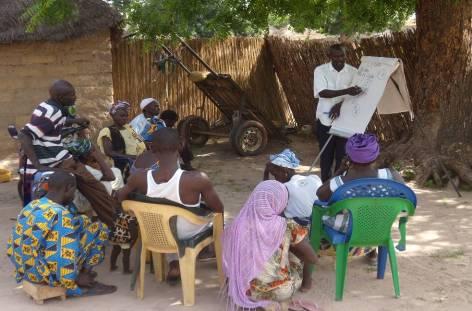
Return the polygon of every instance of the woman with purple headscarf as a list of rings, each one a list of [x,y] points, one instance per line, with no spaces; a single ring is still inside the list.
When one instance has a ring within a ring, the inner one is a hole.
[[[361,178],[373,178],[390,179],[403,182],[403,180],[398,172],[390,168],[377,169],[375,165],[375,161],[379,155],[380,151],[380,147],[378,143],[377,138],[374,134],[356,134],[350,137],[346,143],[345,147],[347,158],[341,166],[335,173],[335,176],[320,187],[317,192],[318,198],[323,201],[328,201],[334,191],[346,182]]]
[[[258,308],[275,307],[278,311],[281,302],[289,302],[302,283],[303,262],[312,264],[316,262],[317,256],[305,238],[309,234],[307,229],[281,216],[287,204],[288,198],[288,192],[285,186],[279,182],[273,180],[269,180],[261,183],[257,186],[234,221],[225,230],[223,241],[223,266],[227,281],[228,310],[235,310],[239,308],[252,310]],[[304,310],[317,310],[312,305]],[[305,302],[298,305],[310,305]],[[296,256],[291,251],[296,252]]]
[[[368,134],[356,134],[350,137],[346,143],[345,149],[347,157],[339,169],[335,172],[335,176],[323,184],[317,191],[318,198],[323,201],[328,201],[337,188],[347,182],[362,178],[371,178],[390,179],[403,182],[400,174],[393,169],[388,168],[376,169],[375,162],[380,152],[380,148],[376,135]],[[333,217],[323,216],[323,224],[341,232],[346,233],[348,229],[350,219],[348,213],[341,213]],[[354,248],[350,250],[350,256],[360,256],[368,254],[368,258],[375,264],[376,254],[375,250],[368,248]],[[329,245],[325,246],[321,248],[325,248]]]
[[[97,143],[100,149],[105,155],[109,157],[109,162],[120,169],[126,180],[127,173],[127,169],[130,163],[134,162],[137,156],[144,152],[146,150],[146,146],[140,137],[132,128],[128,123],[129,117],[130,104],[124,101],[118,101],[113,103],[109,111],[111,117],[113,121],[112,125],[104,128],[100,131],[97,139]]]

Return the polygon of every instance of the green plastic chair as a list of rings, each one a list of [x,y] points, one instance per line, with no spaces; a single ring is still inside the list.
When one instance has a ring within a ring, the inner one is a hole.
[[[331,244],[335,245],[336,251],[336,289],[335,300],[341,301],[343,296],[347,266],[348,253],[351,247],[375,247],[382,246],[387,248],[389,258],[396,297],[400,297],[400,292],[397,261],[395,252],[395,248],[391,236],[391,227],[401,212],[408,212],[414,209],[413,203],[406,199],[385,197],[383,198],[351,198],[339,201],[335,203],[326,210],[314,209],[313,222],[313,227],[322,228],[321,215],[333,216],[344,211],[348,211],[351,215],[351,229],[349,233],[345,234],[341,234],[325,225],[324,229],[317,230],[318,234],[316,244],[321,236],[327,239]]]

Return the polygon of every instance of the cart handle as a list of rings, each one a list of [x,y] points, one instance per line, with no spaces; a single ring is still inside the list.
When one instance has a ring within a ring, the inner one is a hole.
[[[170,56],[168,57],[172,57],[189,75],[191,73],[190,69],[179,60],[171,50],[164,45],[161,45],[162,49]]]
[[[210,71],[213,75],[218,76],[218,73],[213,70],[198,54],[198,53],[189,46],[181,37],[177,36],[181,43],[188,49],[190,53],[198,59],[202,65]]]

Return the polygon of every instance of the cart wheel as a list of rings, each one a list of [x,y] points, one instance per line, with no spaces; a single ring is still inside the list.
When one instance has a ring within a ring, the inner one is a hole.
[[[188,116],[181,121],[178,126],[178,130],[180,135],[186,138],[188,142],[192,145],[197,146],[204,146],[208,140],[209,136],[205,134],[194,133],[195,130],[205,131],[209,131],[209,126],[208,122],[204,119],[200,117],[196,116]]]
[[[233,130],[231,137],[231,142],[234,149],[242,156],[252,156],[260,154],[266,146],[268,141],[268,136],[267,132],[265,128],[260,122],[253,120],[249,120],[241,123],[237,128]]]

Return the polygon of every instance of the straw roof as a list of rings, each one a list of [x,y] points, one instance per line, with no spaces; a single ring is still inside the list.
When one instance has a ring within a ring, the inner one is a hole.
[[[123,20],[119,13],[105,2],[101,0],[74,0],[78,7],[78,16],[73,20],[55,26],[41,25],[34,33],[25,33],[25,22],[21,17],[27,8],[34,0],[0,0],[0,44],[10,43],[17,41],[60,41],[92,33],[101,30],[109,29],[118,25]]]

